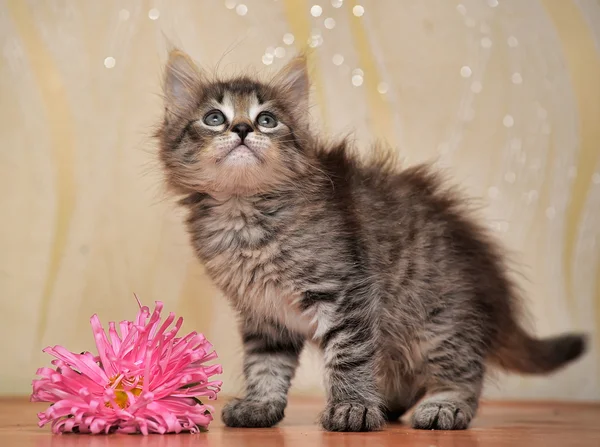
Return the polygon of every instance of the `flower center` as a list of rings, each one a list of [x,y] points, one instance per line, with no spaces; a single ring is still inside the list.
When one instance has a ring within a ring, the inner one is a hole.
[[[122,374],[120,374],[111,378],[107,386],[111,388],[115,391],[115,401],[121,409],[127,408],[131,404],[128,393],[136,397],[141,394],[143,386],[143,376],[135,376],[131,378],[126,377]],[[110,408],[112,406],[111,402],[106,402],[106,406]]]

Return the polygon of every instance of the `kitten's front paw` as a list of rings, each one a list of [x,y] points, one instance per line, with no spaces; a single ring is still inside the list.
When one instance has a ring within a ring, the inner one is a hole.
[[[412,417],[412,427],[416,429],[453,430],[462,430],[467,428],[472,418],[472,411],[467,405],[460,402],[444,401],[432,401],[424,402],[416,407]]]
[[[385,425],[385,419],[381,410],[376,406],[367,406],[356,403],[336,403],[329,404],[321,416],[321,423],[324,428],[329,431],[346,432],[362,432],[379,430]]]
[[[222,411],[222,419],[225,424],[230,427],[260,428],[271,427],[281,421],[284,416],[285,405],[268,402],[264,402],[241,399],[234,399],[225,405]]]

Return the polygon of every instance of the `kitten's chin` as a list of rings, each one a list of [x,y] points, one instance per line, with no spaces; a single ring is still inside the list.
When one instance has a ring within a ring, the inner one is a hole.
[[[234,196],[250,196],[269,192],[284,180],[280,174],[270,166],[255,159],[245,159],[253,155],[241,154],[230,161],[223,161],[216,174],[213,181],[208,184],[206,192],[212,195],[217,195],[221,197]]]

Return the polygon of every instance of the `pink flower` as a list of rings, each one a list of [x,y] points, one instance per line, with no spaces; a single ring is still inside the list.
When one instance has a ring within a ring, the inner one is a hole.
[[[99,356],[89,353],[75,354],[61,346],[49,347],[43,351],[57,358],[51,362],[56,368],[39,368],[36,374],[41,377],[33,381],[32,402],[51,402],[49,409],[38,414],[40,428],[51,421],[53,433],[73,432],[84,433],[163,433],[197,432],[207,428],[212,419],[213,408],[202,404],[198,397],[203,396],[215,400],[223,382],[210,380],[210,376],[223,372],[219,364],[206,366],[205,363],[218,357],[203,335],[193,332],[183,337],[176,337],[184,319],[179,318],[170,330],[176,316],[171,312],[162,325],[160,314],[164,304],[157,302],[153,313],[138,302],[140,309],[135,321],[124,321],[119,324],[120,336],[114,322],[109,322],[108,337],[97,316],[92,316],[91,323]]]

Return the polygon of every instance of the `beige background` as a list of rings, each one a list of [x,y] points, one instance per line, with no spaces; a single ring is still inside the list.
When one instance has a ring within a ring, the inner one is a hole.
[[[146,303],[163,299],[167,308],[185,316],[185,329],[203,331],[215,344],[225,369],[224,393],[239,391],[240,351],[232,314],[191,254],[178,211],[163,192],[151,132],[161,113],[159,78],[166,47],[163,32],[204,65],[232,73],[253,65],[260,71],[280,68],[295,47],[315,46],[311,61],[314,77],[314,121],[333,135],[353,131],[364,146],[378,136],[398,148],[409,163],[434,159],[471,193],[486,202],[485,219],[513,253],[528,281],[523,281],[537,329],[541,335],[575,329],[588,331],[594,346],[584,360],[551,378],[495,378],[486,392],[493,397],[600,399],[600,34],[600,0],[365,0],[363,17],[353,15],[354,1],[304,0],[177,0],[115,1],[101,0],[0,0],[0,299],[0,393],[27,394],[36,368],[50,361],[40,350],[48,344],[63,344],[75,352],[93,347],[88,318],[96,311],[103,321],[131,318],[136,311],[134,292]],[[321,393],[318,355],[307,351],[293,391]],[[310,15],[313,3],[323,7],[320,17]],[[286,32],[295,35],[293,46],[282,41]]]

